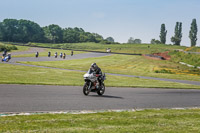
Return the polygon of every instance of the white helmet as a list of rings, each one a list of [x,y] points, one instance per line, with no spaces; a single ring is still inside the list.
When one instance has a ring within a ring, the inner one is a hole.
[[[96,63],[92,63],[91,65],[91,69],[96,70],[97,68],[97,64]]]

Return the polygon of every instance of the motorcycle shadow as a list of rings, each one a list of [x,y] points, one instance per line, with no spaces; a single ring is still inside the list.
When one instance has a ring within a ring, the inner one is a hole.
[[[117,96],[105,95],[100,96],[98,95],[87,95],[91,97],[97,97],[108,98],[112,98],[121,99],[125,99],[122,97]]]

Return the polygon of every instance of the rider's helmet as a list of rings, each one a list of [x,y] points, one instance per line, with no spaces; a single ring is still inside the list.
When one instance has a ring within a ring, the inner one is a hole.
[[[92,63],[91,66],[91,67],[92,70],[96,70],[98,66],[97,65],[96,63]]]

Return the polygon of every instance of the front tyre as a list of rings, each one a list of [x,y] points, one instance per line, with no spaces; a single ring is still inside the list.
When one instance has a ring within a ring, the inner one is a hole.
[[[86,97],[89,93],[89,88],[87,87],[89,87],[87,83],[85,83],[83,87],[83,92],[85,96],[86,94]]]
[[[102,95],[103,95],[105,91],[105,87],[104,83],[102,83],[101,87],[97,92],[97,94],[101,96]]]

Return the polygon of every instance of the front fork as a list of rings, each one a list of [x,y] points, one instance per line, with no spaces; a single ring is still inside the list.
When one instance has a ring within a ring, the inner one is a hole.
[[[92,82],[89,82],[88,91],[91,92],[92,86]]]

